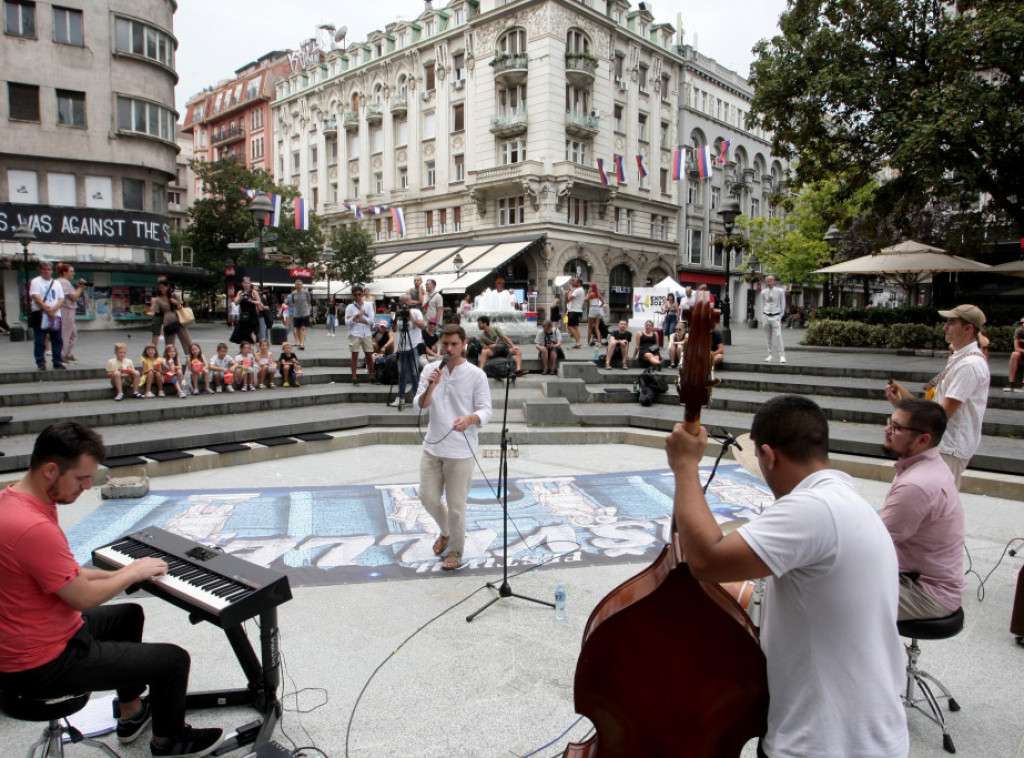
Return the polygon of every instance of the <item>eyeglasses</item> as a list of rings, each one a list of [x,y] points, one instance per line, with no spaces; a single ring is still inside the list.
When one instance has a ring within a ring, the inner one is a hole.
[[[887,420],[886,428],[892,429],[894,434],[903,431],[909,431],[918,434],[924,434],[927,432],[898,424],[893,419],[891,415]]]

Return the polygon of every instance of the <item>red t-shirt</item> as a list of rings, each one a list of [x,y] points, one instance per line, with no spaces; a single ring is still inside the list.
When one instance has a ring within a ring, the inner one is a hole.
[[[0,493],[0,671],[11,673],[34,668],[54,660],[83,624],[81,613],[70,606],[55,594],[83,571],[72,555],[66,536],[59,525],[55,503],[46,503],[31,495],[16,491],[10,485]]]

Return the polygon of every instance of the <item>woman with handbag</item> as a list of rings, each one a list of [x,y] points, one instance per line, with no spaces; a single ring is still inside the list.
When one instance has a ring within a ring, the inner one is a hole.
[[[162,277],[157,281],[158,294],[151,299],[150,311],[154,314],[154,322],[159,315],[163,334],[165,338],[165,346],[173,346],[176,335],[181,341],[182,348],[181,352],[185,355],[189,355],[192,342],[186,323],[182,323],[179,317],[179,312],[184,306],[182,300],[175,295],[173,286],[167,278]],[[192,323],[192,319],[186,318],[187,323]],[[154,334],[154,340],[158,339],[159,334]],[[192,314],[189,308],[188,315]]]

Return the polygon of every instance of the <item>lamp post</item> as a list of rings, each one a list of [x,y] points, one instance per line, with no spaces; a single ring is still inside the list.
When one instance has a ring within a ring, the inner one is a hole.
[[[22,245],[23,255],[24,294],[21,299],[21,317],[27,324],[30,310],[30,304],[28,270],[28,245],[36,240],[36,236],[28,224],[23,223],[16,228],[13,235],[14,239]]]
[[[731,246],[725,249],[725,289],[722,301],[722,319],[721,332],[724,345],[731,345],[730,314],[731,305],[730,298]],[[727,238],[731,236],[736,219],[741,213],[739,202],[735,197],[729,197],[718,212],[723,224]]]
[[[834,255],[837,248],[843,237],[837,226],[833,224],[829,228],[822,239],[827,243],[829,250],[829,265],[834,264]],[[833,281],[832,274],[829,272],[827,282],[826,303],[830,308],[833,304]]]
[[[263,191],[257,193],[250,205],[250,212],[254,221],[258,227],[259,235],[259,246],[258,251],[260,275],[260,289],[262,297],[264,286],[264,226],[267,218],[274,207]]]
[[[324,248],[321,254],[320,259],[324,269],[327,287],[327,300],[329,304],[331,294],[330,289],[330,266],[334,261],[336,252],[328,243]]]

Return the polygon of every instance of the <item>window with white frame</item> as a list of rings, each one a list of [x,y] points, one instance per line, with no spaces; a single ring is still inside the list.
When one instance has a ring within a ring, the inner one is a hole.
[[[142,100],[121,96],[117,96],[118,131],[144,134],[173,142],[175,135],[175,116],[172,111],[160,105]]]
[[[252,111],[250,119],[251,127],[253,130],[262,128],[264,123],[264,112],[261,108],[256,110]]]
[[[452,208],[452,232],[461,232],[461,207],[457,206]]]
[[[360,183],[358,178],[353,178],[350,183],[351,191],[351,195],[352,199],[358,199],[360,190]]]
[[[338,147],[338,141],[336,138],[328,140],[326,144],[328,157],[328,165],[333,166],[337,165],[339,152]]]
[[[586,165],[588,161],[588,147],[587,143],[581,141],[566,139],[566,160],[578,164]]]
[[[570,84],[566,84],[566,112],[572,114],[577,117],[586,117],[589,113],[589,101],[590,93],[587,89]]]
[[[587,200],[581,198],[569,197],[567,205],[567,223],[571,225],[580,226],[589,226],[589,205]]]
[[[312,145],[309,152],[310,160],[309,167],[310,165],[310,171],[315,171],[318,167],[318,146]]]
[[[397,185],[399,189],[406,189],[408,186],[408,168],[405,166],[399,166],[397,169]]]
[[[460,132],[465,130],[465,106],[462,102],[453,106],[452,119],[452,130],[456,132]]]
[[[36,38],[35,2],[30,2],[26,0],[5,0],[4,4],[5,16],[5,30],[8,35],[27,38]]]
[[[509,55],[518,55],[526,53],[526,32],[522,29],[513,29],[500,37],[498,41],[498,47],[499,53]]]
[[[670,149],[672,144],[670,128],[670,123],[666,121],[662,121],[660,125],[660,147],[663,149]]]
[[[661,82],[661,100],[664,102],[669,102],[671,98],[671,80],[669,75],[662,75]]]
[[[498,146],[499,154],[499,165],[508,165],[518,163],[526,160],[526,141],[522,139],[500,142]]]
[[[624,125],[624,106],[616,104],[613,108],[613,115],[614,131],[618,133],[624,133],[625,130]]]
[[[251,139],[250,144],[250,155],[253,160],[258,159],[263,157],[264,153],[264,137],[260,136]]]
[[[760,216],[760,200],[756,198],[751,198],[751,217],[756,217]]]
[[[710,206],[710,210],[715,210],[719,208],[721,199],[721,188],[717,187],[711,187]]]
[[[84,46],[83,29],[83,12],[80,10],[53,6],[53,41],[58,43],[79,46]]]
[[[638,127],[637,138],[641,141],[648,141],[648,118],[647,114],[641,113],[638,116]]]
[[[687,229],[687,236],[689,259],[690,265],[701,265],[702,261],[702,231],[699,229]]]
[[[641,64],[639,67],[639,91],[646,94],[648,90],[648,66]]]
[[[699,204],[700,202],[699,183],[691,180],[687,184],[687,202],[690,204]]]
[[[292,153],[292,174],[295,175],[300,172],[300,154],[297,150]]]
[[[403,147],[407,145],[408,141],[408,119],[396,119],[394,123],[395,125],[395,147]]]
[[[57,89],[56,93],[57,103],[57,123],[60,125],[86,128],[86,93]]]
[[[465,181],[465,158],[464,154],[457,154],[453,156],[453,181],[460,182]]]
[[[590,49],[590,45],[589,40],[583,32],[575,29],[570,29],[567,34],[566,53],[583,54],[589,53]]]
[[[357,160],[360,156],[360,142],[358,133],[353,133],[351,132],[346,136],[348,160]]]
[[[620,208],[616,207],[615,206],[613,214],[613,228],[614,232],[619,233],[621,230],[621,222],[622,212]]]
[[[423,114],[423,140],[435,139],[436,135],[436,113],[432,111]]]
[[[525,196],[514,196],[516,197],[502,198],[498,199],[498,226],[508,226],[522,224],[525,222]]]
[[[118,52],[139,55],[172,68],[174,67],[174,42],[169,34],[136,20],[118,17],[115,22],[115,48]]]
[[[378,194],[383,192],[383,172],[378,171],[373,173],[373,191]]]
[[[630,209],[625,209],[625,234],[633,234],[633,230],[634,212]]]
[[[453,55],[453,79],[456,81],[462,81],[466,78],[465,59],[465,53],[460,53]]]
[[[624,75],[625,57],[623,54],[616,52],[614,59],[614,78],[617,83],[623,81]]]
[[[425,186],[430,187],[435,186],[436,180],[436,165],[434,160],[429,160],[425,162],[424,166]]]
[[[434,235],[434,214],[433,210],[426,210],[424,214],[425,226],[425,233],[428,235]]]
[[[447,229],[447,212],[445,208],[438,209],[438,231],[442,234],[446,233]]]
[[[371,151],[372,154],[382,153],[384,149],[384,132],[382,127],[375,127],[370,129]]]
[[[429,92],[435,89],[435,63],[429,63],[424,66],[424,82],[425,90]]]
[[[526,102],[526,85],[522,84],[506,88],[501,88],[497,92],[498,115],[504,117],[519,114],[525,112]]]

